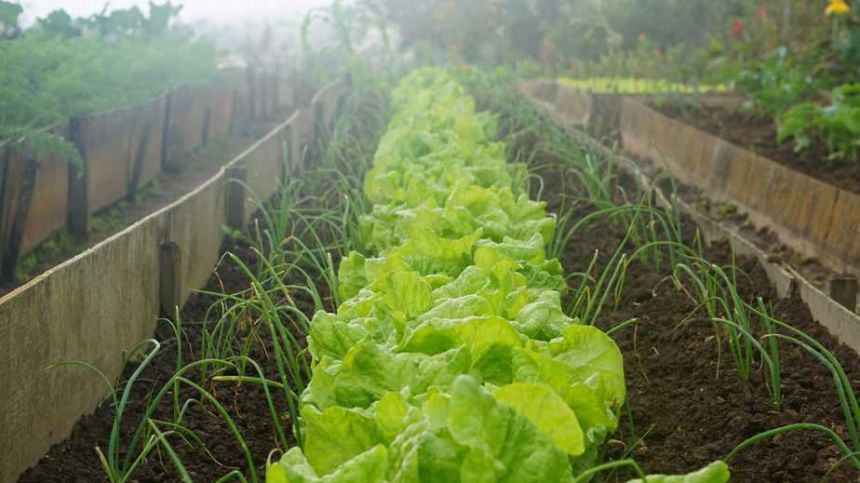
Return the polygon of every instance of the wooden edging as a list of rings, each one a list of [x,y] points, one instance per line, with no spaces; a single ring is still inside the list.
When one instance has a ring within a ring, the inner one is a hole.
[[[43,156],[37,159],[37,153],[27,141],[0,143],[0,254],[0,281],[13,278],[19,254],[32,250],[37,244],[68,225],[69,178],[75,176],[75,170],[70,168],[69,162],[59,156]],[[40,132],[63,136],[67,135],[68,123],[62,123],[46,128]]]
[[[226,227],[243,223],[256,208],[254,200],[269,200],[298,162],[290,159],[297,151],[292,147],[312,145],[313,130],[299,127],[309,116],[298,111],[224,166],[211,178],[179,199],[0,298],[0,376],[5,390],[0,395],[0,483],[14,482],[25,469],[37,463],[53,444],[66,438],[80,417],[93,411],[109,391],[96,375],[79,367],[63,367],[47,370],[49,366],[65,361],[86,361],[101,371],[112,381],[121,374],[127,353],[153,333],[160,314],[173,315],[195,289],[204,286],[219,261]],[[321,119],[328,126],[331,118]]]
[[[713,201],[734,203],[757,226],[767,226],[785,243],[804,256],[817,259],[837,273],[845,271],[860,276],[860,196],[788,168],[778,163],[655,111],[636,99],[626,98],[623,102],[620,128],[624,150],[634,155],[650,160],[659,166],[663,165],[682,182],[700,187]]]
[[[572,136],[611,161],[616,166],[632,176],[643,190],[654,194],[658,202],[666,208],[671,208],[674,203],[695,221],[708,241],[719,240],[728,240],[737,253],[755,257],[765,270],[769,279],[782,298],[796,292],[809,308],[812,316],[816,320],[841,342],[860,354],[860,316],[845,308],[817,288],[794,269],[772,262],[770,257],[763,251],[737,231],[727,227],[703,214],[677,197],[671,200],[667,199],[649,177],[642,172],[634,161],[608,148],[584,132],[559,118],[552,106],[546,102],[527,96],[528,100],[544,115],[559,123]]]
[[[555,81],[550,80],[523,81],[518,86],[521,94],[534,101],[539,101],[552,106],[556,116],[565,122],[587,132],[598,139],[620,135],[624,99],[675,98],[677,94],[628,95],[605,93],[596,93]],[[743,102],[743,98],[732,94],[690,94],[689,96],[697,102],[707,106],[718,106],[730,109],[736,108]]]
[[[630,154],[650,160],[657,166],[666,168],[682,182],[697,186],[714,201],[734,203],[756,226],[767,226],[785,243],[804,256],[817,259],[836,273],[852,273],[860,276],[860,196],[785,167],[775,162],[649,108],[639,98],[628,96],[598,95],[550,81],[531,81],[520,84],[520,92],[532,101],[550,109],[555,117],[566,123],[587,131],[596,137],[612,132],[620,136],[623,149]],[[735,106],[739,99],[731,96],[697,96],[696,100],[708,105]]]

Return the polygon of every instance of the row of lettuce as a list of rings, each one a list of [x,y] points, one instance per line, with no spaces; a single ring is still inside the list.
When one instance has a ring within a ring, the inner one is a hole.
[[[365,192],[374,209],[361,220],[364,254],[355,252],[341,262],[338,277],[343,302],[335,314],[320,312],[314,317],[308,341],[314,364],[312,380],[302,395],[301,445],[268,466],[266,480],[273,483],[326,482],[568,482],[598,463],[601,446],[618,425],[618,413],[626,397],[621,353],[611,338],[595,327],[583,325],[565,315],[560,304],[566,285],[560,262],[546,259],[545,247],[554,234],[555,220],[546,213],[544,204],[528,199],[526,166],[507,164],[502,143],[492,142],[496,129],[493,117],[475,111],[475,101],[446,72],[424,68],[408,75],[392,93],[394,114],[365,181]]]

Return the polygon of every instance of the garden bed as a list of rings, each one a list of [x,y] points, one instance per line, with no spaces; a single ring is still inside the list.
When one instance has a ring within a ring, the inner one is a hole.
[[[664,169],[688,188],[685,194],[692,194],[699,199],[686,198],[692,205],[702,201],[717,209],[720,218],[727,214],[739,220],[736,227],[751,237],[762,249],[803,272],[825,289],[832,275],[860,273],[860,197],[857,193],[822,180],[762,155],[767,149],[749,145],[751,141],[793,154],[793,147],[775,147],[775,134],[770,123],[739,113],[738,98],[729,96],[670,102],[665,96],[661,101],[602,95],[591,95],[557,82],[540,81],[520,83],[520,91],[542,109],[566,124],[580,128],[599,138],[617,142],[619,137],[624,150],[644,167],[650,164],[652,174]],[[740,129],[732,129],[732,121],[719,121],[740,138],[727,140],[685,121],[696,110],[677,107],[679,102],[695,104],[700,112],[714,112],[744,117],[759,127],[757,131],[739,122]],[[822,177],[837,178],[842,185],[852,185],[857,179],[857,166],[830,164],[826,161],[809,160],[801,163]],[[645,103],[671,110],[674,117],[648,107]],[[607,110],[600,108],[601,102],[605,106],[616,106]],[[802,155],[813,157],[816,151]]]
[[[19,482],[57,483],[102,481],[106,476],[94,452],[95,447],[106,448],[116,412],[113,405],[105,400],[93,414],[85,416],[79,421],[68,439],[55,445],[36,467],[29,469],[19,478]],[[173,439],[174,448],[194,481],[216,481],[234,468],[245,468],[244,454],[229,427],[211,406],[193,405],[183,423],[205,444],[209,455],[196,445],[182,443],[179,438]],[[214,388],[213,393],[229,412],[248,445],[254,460],[260,464],[256,469],[259,475],[264,474],[266,457],[276,444],[276,434],[272,426],[266,398],[261,386],[256,384],[223,384]],[[176,374],[177,367],[176,336],[168,323],[161,322],[153,338],[162,343],[161,353],[141,376],[140,382],[133,386],[125,413],[122,435],[127,442],[135,424],[143,418],[151,395]],[[194,294],[180,314],[183,330],[183,365],[201,360],[200,349],[204,343],[203,321],[217,319],[219,295]],[[224,258],[203,290],[217,294],[241,293],[249,288],[250,280],[238,264]],[[253,342],[250,356],[260,363],[268,377],[276,377],[277,370],[271,357],[272,345],[268,332],[248,325],[234,342],[234,349],[240,352],[244,343]],[[134,475],[135,481],[146,482],[181,481],[181,476],[167,457],[150,456]],[[223,250],[237,255],[242,262],[251,266],[257,263],[257,256],[246,243],[228,241]],[[153,414],[156,419],[171,420],[172,405],[165,403]],[[181,393],[180,400],[199,399],[200,395],[187,386]],[[138,367],[131,363],[124,371],[120,381],[127,381]],[[307,315],[313,316],[314,306],[313,300],[301,300]],[[285,413],[286,404],[282,396],[275,401]],[[189,378],[196,381],[200,374],[190,373]],[[304,344],[304,335],[296,333],[296,337]]]
[[[817,423],[832,428],[847,440],[843,419],[830,373],[813,356],[787,344],[781,345],[784,399],[782,408],[775,407],[769,396],[762,372],[754,373],[749,382],[741,381],[725,342],[719,343],[716,329],[686,293],[670,281],[671,271],[636,262],[631,265],[617,309],[604,315],[599,325],[606,330],[625,320],[636,319],[636,323],[613,335],[624,355],[628,400],[619,429],[610,442],[608,460],[632,458],[647,472],[682,473],[725,457],[737,444],[764,431],[796,422]],[[802,431],[772,438],[747,449],[730,462],[734,482],[772,481],[801,482],[820,480],[843,456],[828,436]],[[853,381],[860,377],[860,356],[837,340],[812,318],[806,305],[796,295],[780,300],[762,267],[750,257],[733,257],[728,243],[722,242],[707,249],[707,259],[719,265],[734,265],[750,278],[740,286],[744,297],[761,297],[773,309],[772,315],[810,334],[836,354]],[[586,227],[572,239],[561,260],[568,273],[586,271],[598,249],[597,274],[624,239],[626,228],[599,221]],[[570,174],[550,169],[541,174],[547,186],[550,213],[557,210],[564,199],[583,195]],[[830,481],[855,481],[860,474],[845,461],[830,476]],[[577,220],[594,213],[596,208],[584,202],[575,208]],[[637,476],[631,471],[606,476],[606,481],[626,481]],[[544,154],[536,164],[550,166],[563,161]],[[689,240],[696,229],[688,218],[684,236]]]
[[[731,110],[724,107],[663,102],[657,103],[650,104],[664,114],[681,120],[698,128],[779,163],[789,168],[819,179],[837,187],[855,193],[860,193],[860,162],[829,160],[827,147],[822,143],[813,143],[808,150],[796,152],[794,142],[777,143],[777,130],[774,119],[741,110]]]
[[[628,400],[619,430],[613,437],[608,454],[610,459],[634,458],[646,472],[682,473],[722,458],[741,442],[761,432],[791,423],[806,422],[823,424],[845,435],[842,420],[830,374],[816,359],[798,349],[785,347],[782,357],[785,398],[782,409],[777,409],[771,401],[761,372],[754,375],[748,383],[741,381],[725,344],[717,342],[715,327],[699,312],[688,324],[681,325],[696,309],[696,304],[668,280],[669,271],[658,272],[649,266],[638,264],[629,272],[618,310],[606,315],[600,326],[608,329],[622,320],[637,319],[637,324],[616,334],[615,338],[624,355]],[[799,431],[753,446],[730,462],[734,482],[779,481],[806,482],[820,480],[841,458],[839,450],[826,436]],[[812,318],[804,303],[796,298],[779,300],[761,267],[750,258],[732,259],[728,244],[715,245],[709,252],[709,260],[724,265],[734,262],[743,272],[751,275],[751,282],[743,289],[747,297],[761,296],[774,307],[774,315],[815,337],[836,353],[851,376],[860,378],[860,359],[852,350],[840,344]],[[572,240],[572,248],[564,255],[563,264],[567,271],[584,270],[591,261],[594,248],[610,254],[624,237],[624,231],[601,224],[589,228]],[[830,481],[854,481],[859,474],[848,464],[842,464]],[[624,481],[637,475],[629,472],[614,476],[610,481]],[[586,216],[590,210],[584,206],[582,213]]]
[[[261,165],[287,168],[282,136],[296,127],[298,116],[294,116],[232,162],[230,166],[247,177],[247,184],[217,179],[219,185],[242,187],[239,200],[231,200],[227,194],[215,197],[219,204],[236,202],[257,215],[248,219],[247,237],[227,236],[221,249],[214,256],[219,262],[213,274],[208,260],[198,250],[185,261],[193,264],[185,270],[176,266],[191,287],[181,286],[173,299],[185,307],[174,319],[182,334],[179,336],[170,320],[162,319],[146,344],[130,355],[116,386],[117,393],[128,390],[128,402],[119,416],[116,403],[106,398],[93,412],[77,421],[68,438],[52,446],[36,465],[21,475],[19,481],[101,481],[107,477],[95,449],[124,459],[136,429],[150,417],[161,426],[184,469],[178,469],[161,445],[128,475],[138,481],[217,481],[229,473],[242,473],[251,481],[261,481],[271,449],[295,444],[285,393],[272,390],[276,420],[261,384],[214,381],[212,375],[229,376],[237,372],[218,363],[209,365],[206,374],[200,368],[201,361],[221,357],[226,361],[243,353],[259,364],[266,378],[278,379],[275,339],[255,307],[241,305],[259,295],[252,283],[261,281],[276,294],[278,304],[289,304],[297,310],[281,317],[286,326],[293,327],[289,334],[279,334],[293,341],[299,358],[305,357],[305,332],[295,328],[302,324],[287,324],[287,319],[309,319],[317,309],[335,310],[328,286],[322,283],[312,291],[298,288],[287,296],[278,289],[288,285],[310,287],[310,268],[290,270],[282,278],[260,277],[272,251],[263,234],[273,230],[271,214],[288,212],[296,218],[284,228],[294,235],[292,245],[284,234],[278,246],[286,260],[294,261],[296,257],[285,252],[315,241],[332,239],[329,225],[310,232],[307,239],[299,235],[300,211],[321,209],[320,192],[313,187],[294,205],[280,205],[286,193],[309,182],[312,160],[304,154],[294,161],[306,171],[301,182],[270,175],[261,181]],[[214,342],[215,327],[222,320],[234,321],[236,331],[225,347]],[[212,234],[185,224],[197,244],[211,245]],[[305,138],[303,132],[290,132],[289,142],[298,146],[317,146],[315,138]],[[117,416],[122,419],[116,453],[112,453],[110,435]],[[185,298],[188,291],[203,284],[195,282],[196,274],[212,274],[202,291]],[[180,429],[171,425],[175,415],[174,400],[185,407]],[[168,393],[160,404],[152,404],[153,395],[166,386]],[[177,393],[171,384],[181,372],[186,379]],[[270,201],[260,207],[249,200],[255,193]],[[268,184],[277,183],[275,197],[269,197]],[[96,373],[74,375],[98,381]],[[53,371],[85,371],[80,368],[64,367]],[[161,345],[157,353],[150,352],[156,340]],[[323,183],[331,182],[330,172],[321,178]],[[224,221],[215,227],[219,234],[223,232]],[[225,420],[225,414],[235,426],[235,432]],[[264,182],[266,190],[253,190]],[[279,147],[273,154],[266,146]],[[326,116],[318,120],[328,126]],[[299,164],[299,158],[308,162],[307,166]],[[371,116],[363,111],[365,122]],[[323,277],[314,274],[313,281]]]

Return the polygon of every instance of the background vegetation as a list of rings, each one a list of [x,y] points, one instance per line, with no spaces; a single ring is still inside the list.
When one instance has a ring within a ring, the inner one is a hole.
[[[114,109],[145,101],[176,85],[218,77],[215,52],[207,41],[197,37],[189,30],[172,24],[181,8],[169,4],[150,4],[146,14],[137,8],[101,12],[88,18],[73,18],[60,9],[41,19],[34,27],[24,31],[17,23],[22,10],[17,4],[0,1],[0,87],[0,141],[25,137],[38,138],[40,129],[71,117]]]
[[[860,103],[856,78],[860,78],[860,25],[854,0],[431,0],[362,0],[357,3],[378,14],[401,35],[399,49],[413,52],[419,63],[464,63],[487,66],[516,65],[521,76],[555,75],[589,79],[596,78],[652,79],[702,85],[726,85],[750,96],[745,108],[757,114],[774,118],[779,130],[778,142],[793,140],[797,151],[816,143],[825,143],[833,160],[856,161],[860,134]]]

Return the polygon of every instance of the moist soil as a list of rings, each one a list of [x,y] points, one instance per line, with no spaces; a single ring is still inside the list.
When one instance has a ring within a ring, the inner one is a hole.
[[[844,274],[823,265],[817,258],[805,256],[783,242],[776,233],[766,226],[757,227],[749,218],[748,214],[738,209],[736,205],[727,202],[719,203],[710,200],[702,190],[694,185],[684,184],[674,180],[670,183],[668,178],[661,176],[664,171],[649,159],[633,156],[631,158],[645,174],[654,179],[661,178],[660,187],[668,198],[673,193],[695,210],[738,234],[767,254],[768,261],[789,266],[813,285],[825,293],[829,293],[831,280]],[[853,309],[860,314],[860,299],[858,305]]]
[[[648,473],[686,473],[723,458],[741,442],[764,431],[797,422],[819,423],[836,431],[848,442],[844,419],[830,373],[810,354],[786,342],[780,344],[784,398],[781,408],[772,404],[759,363],[748,382],[741,379],[727,347],[724,332],[710,323],[702,313],[696,313],[696,304],[669,279],[670,268],[632,263],[617,310],[605,312],[599,324],[604,330],[632,318],[638,322],[612,335],[623,352],[628,395],[617,432],[611,438],[605,459],[633,458]],[[734,482],[800,482],[821,481],[842,457],[836,445],[825,435],[804,431],[782,435],[747,448],[730,462]],[[837,356],[852,381],[860,381],[860,356],[840,343],[816,322],[797,294],[779,300],[762,267],[753,258],[733,257],[728,242],[706,248],[706,258],[722,267],[733,263],[749,277],[740,277],[741,294],[750,301],[762,296],[773,316],[813,336]],[[622,242],[626,226],[611,226],[601,220],[579,231],[561,257],[567,273],[585,271],[598,249],[598,271]],[[560,171],[541,173],[547,186],[545,199],[550,212],[558,212],[564,199],[582,195],[571,177]],[[860,481],[860,474],[848,463],[842,463],[824,481],[844,482]],[[638,476],[631,471],[621,471],[601,476],[603,481],[625,481]],[[595,209],[584,202],[572,206],[578,220]],[[684,237],[689,242],[696,231],[691,221],[684,220]],[[542,159],[539,164],[553,165],[554,159]]]
[[[20,477],[19,482],[45,483],[94,482],[107,481],[99,464],[95,448],[106,449],[115,413],[113,405],[105,401],[92,414],[84,417],[77,423],[68,439],[53,446],[44,458]],[[247,463],[236,438],[212,405],[192,405],[184,420],[184,425],[195,433],[206,446],[206,451],[175,436],[168,439],[194,481],[205,482],[216,481],[234,469],[239,469],[248,477]],[[256,471],[262,481],[267,457],[271,451],[279,446],[272,417],[262,386],[248,383],[244,384],[205,382],[205,386],[227,410],[245,441],[256,465]],[[167,323],[161,322],[153,337],[162,343],[161,355],[147,368],[131,392],[130,403],[123,418],[122,441],[129,441],[135,425],[142,420],[150,395],[161,388],[177,371],[177,344],[173,331]],[[218,318],[219,310],[207,313],[218,298],[214,296],[201,293],[193,295],[182,312],[184,364],[199,360],[203,339],[202,320]],[[273,347],[268,332],[250,324],[242,329],[234,345],[238,353],[241,344],[250,339],[253,343],[249,356],[260,364],[269,379],[278,380],[273,356]],[[243,271],[235,264],[223,258],[204,290],[219,293],[237,293],[248,288],[250,284]],[[153,453],[129,481],[142,482],[170,482],[182,480],[167,455]],[[256,254],[241,242],[225,243],[225,250],[235,254],[251,267],[256,263]],[[291,428],[285,396],[276,390],[272,390],[276,407],[285,428]],[[173,416],[170,393],[156,411],[153,419],[168,420]],[[307,316],[313,315],[314,302],[302,293],[294,293],[299,305]],[[202,398],[191,388],[183,388],[179,401]],[[122,381],[128,380],[138,365],[130,364],[123,374]],[[294,333],[301,347],[305,346],[305,334]],[[199,383],[199,373],[191,372],[188,378]],[[293,435],[287,432],[289,445],[296,444]],[[323,298],[330,304],[328,293],[322,293]]]
[[[799,171],[845,190],[860,194],[860,162],[847,160],[828,160],[829,155],[826,143],[821,140],[814,140],[809,149],[796,153],[794,141],[777,144],[777,129],[774,119],[752,113],[712,106],[660,103],[653,106],[667,115],[684,121],[698,128],[779,163],[789,168]]]

